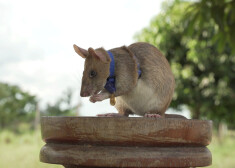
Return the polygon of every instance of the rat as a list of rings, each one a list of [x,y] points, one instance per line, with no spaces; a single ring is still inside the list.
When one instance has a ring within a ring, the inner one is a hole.
[[[111,113],[99,115],[100,116],[128,116],[132,114],[136,114],[141,116],[154,117],[165,117],[165,112],[170,104],[173,96],[175,85],[174,77],[169,64],[164,55],[154,46],[148,43],[142,42],[138,42],[130,45],[111,49],[108,51],[101,47],[96,49],[90,48],[88,50],[81,48],[74,44],[73,46],[76,53],[85,59],[84,69],[83,73],[81,89],[80,93],[81,97],[90,97],[90,101],[94,103],[108,99],[112,97],[116,97],[116,102],[115,107],[118,111],[118,113]],[[112,78],[111,85],[111,91],[106,86],[111,77]],[[113,70],[110,69],[112,65]]]

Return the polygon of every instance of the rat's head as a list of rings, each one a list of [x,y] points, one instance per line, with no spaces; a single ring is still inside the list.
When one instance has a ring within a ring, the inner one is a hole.
[[[109,75],[109,71],[110,63],[111,60],[107,52],[102,48],[101,48],[94,50],[93,48],[89,48],[88,51],[79,47],[78,46],[74,44],[74,48],[76,53],[85,59],[85,63],[84,68],[82,80],[82,85],[80,93],[81,96],[84,97],[90,96],[96,94],[101,91],[104,87],[106,83],[106,81]]]

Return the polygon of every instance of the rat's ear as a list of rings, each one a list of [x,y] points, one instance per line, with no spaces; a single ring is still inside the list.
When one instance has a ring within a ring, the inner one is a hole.
[[[86,58],[89,54],[87,50],[81,48],[74,44],[73,46],[76,53],[82,57],[82,58]]]
[[[96,51],[92,48],[89,48],[88,51],[90,54],[91,55],[95,57],[105,63],[109,63],[110,61],[109,57],[108,59],[107,56],[100,51]]]

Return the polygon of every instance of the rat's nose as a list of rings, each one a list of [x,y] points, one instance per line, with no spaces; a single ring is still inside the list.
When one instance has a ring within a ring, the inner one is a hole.
[[[87,97],[89,94],[86,92],[81,92],[80,95],[82,97]]]

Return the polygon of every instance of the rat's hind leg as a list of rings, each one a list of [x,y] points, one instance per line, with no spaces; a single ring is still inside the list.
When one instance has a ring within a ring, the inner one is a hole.
[[[165,113],[161,114],[163,113],[153,112],[149,112],[151,113],[145,113],[144,117],[151,118],[172,118],[183,119],[187,119],[187,118],[181,115],[175,114],[163,114]]]
[[[162,104],[161,104],[156,108],[155,106],[155,109],[148,112],[144,114],[144,117],[155,118],[167,118],[165,115],[165,113],[171,101],[171,98],[167,103],[166,105]]]
[[[127,117],[131,114],[134,114],[126,104],[123,100],[122,98],[118,97],[116,103],[115,107],[118,111],[118,114],[120,114],[124,116],[128,116]]]
[[[162,118],[162,116],[158,114],[151,114],[147,113],[143,116],[149,118]]]
[[[115,108],[118,110],[118,113],[110,113],[96,115],[99,117],[127,117],[131,114],[134,114],[125,104],[120,98],[115,98],[117,99],[116,102]]]
[[[122,109],[124,108],[120,109],[116,109],[118,110],[118,113],[111,113],[99,114],[96,116],[101,117],[127,117],[131,114],[133,114],[133,112],[132,111],[128,109]]]
[[[148,112],[144,114],[144,117],[151,118],[164,118],[165,116],[164,112],[162,111],[154,110],[149,112]]]

